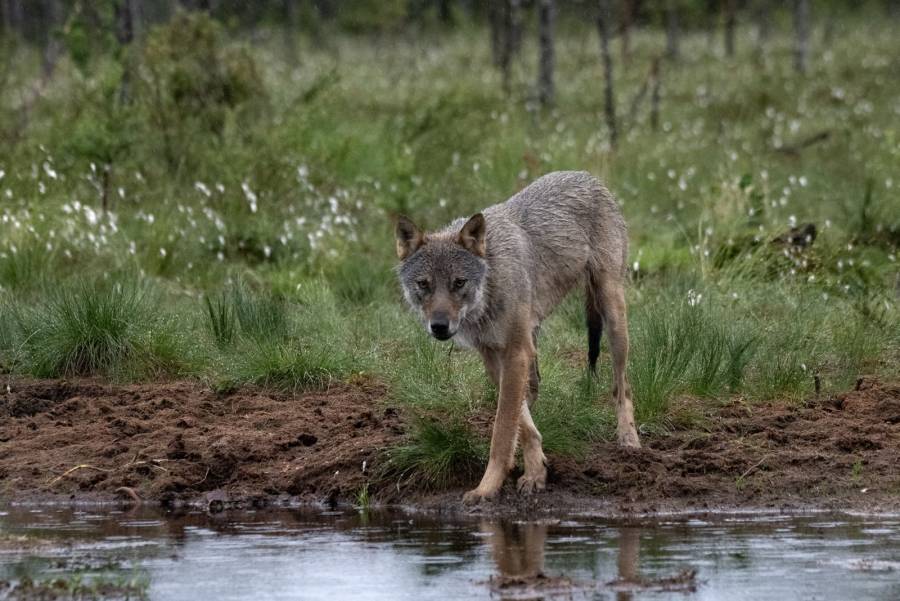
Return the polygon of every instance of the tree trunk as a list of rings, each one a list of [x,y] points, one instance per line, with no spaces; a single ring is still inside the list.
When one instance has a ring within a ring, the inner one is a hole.
[[[735,53],[735,39],[736,17],[736,0],[724,0],[724,41],[725,53],[728,58],[732,58]]]
[[[621,43],[622,61],[626,64],[630,63],[631,53],[631,28],[633,23],[634,11],[634,4],[633,0],[621,0],[622,19],[621,26]]]
[[[825,20],[825,24],[823,34],[823,44],[826,48],[830,48],[833,44],[836,26],[836,8],[832,5],[830,5],[827,10]]]
[[[611,13],[609,0],[598,0],[598,14],[597,23],[600,41],[601,56],[605,79],[604,99],[605,103],[605,117],[610,136],[610,142],[612,147],[616,146],[618,135],[615,112],[613,69],[610,48]]]
[[[706,0],[706,8],[704,12],[707,25],[706,30],[707,46],[710,51],[714,51],[716,36],[717,36],[718,24],[719,19],[718,15],[721,4],[720,5],[721,0]]]
[[[452,4],[451,0],[437,0],[438,18],[439,20],[444,26],[451,27],[455,24],[454,16],[451,4]]]
[[[117,43],[123,47],[129,45],[134,39],[134,16],[132,11],[133,5],[131,0],[118,0],[114,6],[116,28],[115,32]]]
[[[21,35],[24,18],[23,8],[21,0],[0,0],[2,2],[3,20],[5,30],[9,33],[15,33]]]
[[[539,0],[538,10],[539,30],[539,68],[538,87],[539,99],[542,106],[549,106],[553,104],[555,95],[554,84],[554,65],[555,61],[554,46],[554,28],[556,7],[555,0]]]
[[[495,67],[500,68],[502,63],[503,45],[504,14],[503,5],[505,5],[505,0],[490,0],[488,7],[488,16],[491,46],[492,61]]]
[[[887,0],[887,8],[889,17],[896,19],[900,19],[900,0]]]
[[[661,82],[660,67],[661,60],[657,57],[653,62],[651,68],[651,100],[650,119],[651,127],[654,132],[658,131],[659,123],[659,115],[660,93]]]
[[[677,0],[667,0],[666,5],[666,55],[670,60],[677,61],[680,57],[680,34],[679,29]]]
[[[134,39],[141,39],[143,32],[143,26],[144,14],[141,0],[125,0],[128,4],[131,17],[132,33]]]
[[[285,50],[288,56],[288,60],[290,64],[296,63],[297,53],[296,37],[299,24],[297,6],[297,0],[283,0],[283,14],[284,18],[283,29]]]
[[[131,68],[128,53],[128,48],[134,40],[134,17],[132,0],[117,0],[114,6],[115,16],[115,32],[123,67],[122,79],[120,83],[119,94],[120,100],[124,103],[130,102]]]
[[[508,17],[507,24],[509,44],[510,51],[509,52],[511,58],[516,56],[520,52],[522,44],[522,0],[507,0],[508,10]]]
[[[44,17],[46,21],[44,24],[44,29],[46,33],[46,41],[42,61],[42,69],[45,77],[49,77],[53,70],[60,53],[61,46],[57,29],[61,24],[63,19],[62,8],[58,0],[44,0]]]
[[[771,24],[771,7],[770,0],[756,0],[755,17],[756,15],[756,51],[759,56],[763,55],[770,36]]]
[[[512,70],[513,59],[521,45],[521,0],[496,0],[491,4],[500,4],[496,9],[497,13],[494,17],[497,21],[496,25],[492,24],[492,45],[496,44],[498,52],[495,58],[495,62],[501,70],[502,76],[502,84],[504,92],[509,94],[511,90]]]
[[[192,10],[207,12],[211,12],[212,8],[212,0],[181,0],[181,3],[185,10],[191,11]]]
[[[793,15],[795,39],[794,44],[794,65],[795,69],[798,73],[805,74],[807,67],[808,43],[809,31],[809,5],[808,0],[794,0],[793,7]]]

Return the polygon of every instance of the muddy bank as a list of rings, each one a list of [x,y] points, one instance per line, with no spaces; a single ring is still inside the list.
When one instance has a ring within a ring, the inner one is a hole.
[[[180,500],[206,502],[250,501],[353,501],[365,485],[376,499],[435,509],[458,509],[461,490],[429,495],[406,486],[401,497],[391,482],[377,481],[385,450],[402,442],[406,434],[403,413],[391,405],[383,387],[368,380],[323,391],[292,395],[249,389],[220,395],[195,382],[117,386],[93,381],[11,381],[9,392],[0,393],[0,500],[139,498],[151,502]],[[494,510],[555,511],[564,508],[594,509],[619,513],[736,508],[900,510],[900,385],[865,381],[859,389],[834,397],[800,403],[749,404],[738,402],[706,409],[700,426],[644,439],[644,448],[636,451],[598,442],[584,459],[550,456],[550,490],[526,499],[515,494],[511,478]]]
[[[383,404],[384,387],[364,381],[297,396],[250,389],[220,395],[199,383],[183,382],[118,386],[90,381],[22,381],[11,383],[7,394],[0,393],[0,498],[12,500],[66,495],[85,500],[138,497],[148,501],[195,500],[214,490],[213,498],[231,497],[245,499],[289,496],[305,500],[350,497],[363,488],[382,450],[400,440],[405,432],[398,412]]]

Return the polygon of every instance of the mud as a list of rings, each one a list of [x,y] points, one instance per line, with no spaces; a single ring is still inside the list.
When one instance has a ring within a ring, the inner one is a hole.
[[[234,502],[261,503],[280,501],[353,502],[365,486],[376,501],[411,504],[424,509],[460,510],[460,490],[430,495],[406,485],[401,499],[395,486],[377,477],[387,449],[405,440],[403,412],[391,405],[386,389],[374,381],[363,380],[317,392],[289,395],[251,388],[220,395],[195,382],[119,386],[93,381],[14,381],[0,397],[0,500],[26,501],[60,497],[86,501],[116,498],[154,502],[200,501],[214,510]],[[596,443],[584,458],[551,456],[548,492],[528,497],[516,495],[511,477],[498,501],[483,507],[481,511],[554,513],[567,508],[623,513],[752,508],[888,511],[900,509],[900,384],[864,381],[857,391],[805,402],[753,404],[739,401],[705,407],[699,427],[677,429],[664,435],[645,436],[643,450],[622,449],[611,443]],[[489,419],[473,420],[487,437]]]
[[[550,457],[549,496],[526,498],[516,495],[508,482],[498,502],[486,509],[500,513],[535,513],[558,507],[593,509],[605,514],[624,515],[686,511],[757,510],[818,510],[892,512],[900,510],[900,384],[861,380],[858,389],[832,397],[796,402],[751,403],[740,401],[705,408],[696,428],[676,429],[664,435],[643,438],[642,450],[621,448],[613,443],[594,444],[586,458]],[[445,496],[431,499],[431,508],[451,506],[454,500]],[[695,401],[692,409],[699,410],[703,403]],[[596,499],[586,505],[583,499]]]
[[[405,429],[397,411],[383,403],[384,388],[367,380],[297,396],[250,389],[219,395],[198,383],[186,382],[118,386],[88,381],[12,381],[9,392],[0,395],[0,497],[9,500],[40,499],[63,495],[85,500],[119,498],[162,501],[206,499],[212,507],[232,499],[250,500],[286,496],[307,500],[350,498],[365,485],[384,448],[401,440]]]

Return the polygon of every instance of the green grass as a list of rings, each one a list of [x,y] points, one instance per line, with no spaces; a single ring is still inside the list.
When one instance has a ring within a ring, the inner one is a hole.
[[[533,108],[534,36],[529,33],[507,97],[490,62],[487,31],[468,25],[443,36],[397,40],[336,36],[328,52],[307,41],[299,63],[289,63],[273,41],[245,49],[199,24],[236,62],[209,75],[243,87],[239,98],[178,98],[149,94],[152,64],[194,70],[198,58],[161,47],[135,53],[141,83],[126,106],[117,91],[122,66],[110,55],[78,67],[64,58],[43,88],[20,132],[22,101],[39,75],[39,52],[21,43],[0,45],[8,79],[0,91],[0,132],[11,134],[0,155],[0,370],[14,375],[51,376],[95,375],[123,380],[191,376],[224,387],[251,384],[294,392],[349,380],[362,372],[385,383],[389,398],[420,423],[405,446],[391,452],[396,477],[422,476],[435,487],[479,470],[487,443],[467,425],[492,414],[495,392],[475,355],[431,341],[404,307],[392,271],[395,261],[390,216],[399,211],[432,228],[506,198],[529,181],[553,169],[586,169],[604,178],[621,201],[630,231],[630,374],[639,425],[649,435],[679,426],[699,404],[739,397],[753,403],[810,396],[817,375],[826,395],[845,388],[861,374],[900,378],[900,311],[897,304],[900,191],[896,28],[864,15],[840,23],[831,48],[814,44],[808,76],[793,73],[789,31],[776,31],[762,59],[755,56],[750,31],[740,31],[737,57],[728,60],[709,50],[702,32],[685,34],[681,63],[663,63],[660,130],[651,129],[645,105],[612,150],[601,118],[602,80],[594,29],[565,23],[558,36],[557,107],[548,111]],[[595,441],[615,438],[608,355],[604,353],[598,380],[586,378],[583,303],[575,294],[543,325],[539,349],[544,380],[534,416],[549,453],[577,455]],[[624,113],[665,43],[662,30],[635,29],[631,63],[614,56],[619,113]],[[814,222],[819,232],[813,246],[798,254],[770,242],[793,225]],[[793,155],[780,150],[826,129],[830,137]],[[209,115],[181,116],[177,102],[203,107],[209,101]],[[155,44],[179,45],[171,32],[151,36]],[[100,207],[106,172],[108,212]]]
[[[399,486],[412,479],[417,480],[417,488],[426,488],[441,489],[453,484],[468,482],[475,479],[486,463],[488,448],[486,442],[475,436],[466,424],[458,420],[434,419],[425,419],[417,425],[409,442],[388,451],[387,471],[384,476],[388,481],[396,481]]]
[[[104,375],[109,376],[165,371],[176,363],[181,349],[177,347],[176,337],[167,330],[167,323],[153,311],[154,299],[144,287],[124,278],[115,282],[80,280],[47,292],[40,302],[30,307],[16,306],[8,310],[15,325],[16,343],[6,345],[12,347],[17,369],[36,377],[82,376]]]
[[[358,371],[353,371],[356,366],[351,357],[327,342],[308,341],[250,343],[236,349],[233,365],[230,370],[229,382],[233,385],[244,384],[251,384],[288,392],[296,392],[304,390],[324,388],[333,382],[345,380]]]

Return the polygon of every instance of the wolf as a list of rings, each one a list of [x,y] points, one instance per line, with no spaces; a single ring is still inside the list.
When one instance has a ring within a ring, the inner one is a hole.
[[[491,206],[468,219],[460,218],[439,231],[426,233],[403,215],[395,220],[396,251],[400,262],[396,269],[405,301],[418,316],[428,333],[438,340],[451,340],[480,352],[487,374],[499,390],[488,464],[478,487],[464,494],[463,501],[470,504],[495,497],[513,466],[518,442],[522,445],[524,472],[516,484],[521,494],[546,488],[547,467],[541,437],[529,412],[538,395],[540,377],[536,349],[540,324],[574,287],[583,286],[586,292],[587,358],[589,368],[595,373],[602,331],[607,330],[612,358],[613,378],[612,394],[617,410],[617,441],[625,447],[640,447],[626,370],[629,345],[625,297],[628,243],[626,225],[615,198],[597,178],[586,172],[565,171],[544,175],[503,203]]]

